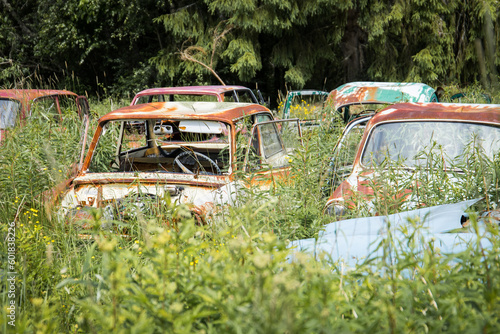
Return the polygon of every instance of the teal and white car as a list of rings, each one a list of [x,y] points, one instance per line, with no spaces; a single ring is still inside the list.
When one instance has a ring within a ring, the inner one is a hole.
[[[324,107],[324,104],[329,94],[328,92],[317,90],[307,89],[309,90],[297,90],[288,92],[282,109],[282,119],[286,119],[290,118],[297,117],[304,119],[310,118],[316,111]]]
[[[403,102],[440,102],[437,90],[423,83],[380,82],[351,82],[340,86],[330,92],[327,99],[327,105],[341,113],[345,123],[353,119],[363,115],[372,114],[392,104]]]

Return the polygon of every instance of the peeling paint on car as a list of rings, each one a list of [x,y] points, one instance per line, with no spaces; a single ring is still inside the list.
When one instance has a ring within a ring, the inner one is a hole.
[[[237,203],[237,192],[244,187],[254,186],[269,188],[275,178],[284,178],[288,176],[288,158],[289,151],[280,135],[284,123],[296,123],[297,135],[300,136],[300,125],[298,119],[275,121],[269,109],[257,104],[214,102],[156,102],[125,107],[111,112],[100,118],[99,123],[77,175],[65,184],[66,190],[60,200],[61,213],[67,215],[71,213],[73,219],[87,216],[76,211],[92,207],[111,211],[118,202],[135,196],[138,202],[145,198],[162,202],[167,195],[173,202],[187,205],[198,221],[205,224],[208,218],[222,207]],[[253,171],[246,171],[249,178],[236,180],[235,172],[247,164],[236,157],[237,141],[256,150],[257,158],[263,165],[252,165]],[[94,164],[94,159],[98,160],[101,142],[108,132],[118,139],[116,147],[105,148],[114,152],[103,165]],[[193,167],[181,169],[176,161],[183,154],[189,159],[199,156],[202,161],[192,161]],[[228,161],[211,160],[209,155],[224,152],[228,156]],[[246,121],[250,121],[248,130],[242,127]],[[272,149],[273,154],[268,157],[266,149]],[[273,135],[262,139],[270,130]],[[85,138],[83,148],[90,139]],[[206,161],[208,168],[201,163]],[[275,168],[263,168],[270,165]]]
[[[39,101],[46,99],[52,100],[54,104],[54,110],[60,120],[62,120],[61,99],[66,98],[74,99],[74,105],[81,119],[90,116],[89,105],[85,96],[79,96],[71,91],[63,90],[35,89],[6,89],[0,91],[0,142],[4,139],[8,129],[13,127],[19,120],[21,125],[25,120],[31,116],[33,107]]]
[[[337,109],[345,105],[375,103],[384,103],[391,104],[401,102],[438,102],[438,99],[433,88],[425,84],[421,83],[373,82],[353,82],[345,84],[330,92],[327,102]]]
[[[325,212],[335,213],[333,209],[337,206],[337,212],[340,212],[340,207],[345,207],[354,191],[368,199],[374,192],[367,184],[373,173],[373,168],[363,163],[363,155],[369,143],[370,137],[376,128],[389,124],[415,124],[424,122],[429,125],[437,123],[457,126],[464,124],[493,127],[493,129],[500,129],[500,109],[500,105],[476,104],[430,103],[400,103],[391,106],[381,111],[370,118],[366,125],[355,155],[349,175],[333,190],[325,206]],[[414,140],[419,144],[419,140],[410,133],[404,137],[410,141]],[[454,146],[458,146],[459,142],[453,142]],[[500,133],[500,130],[496,131],[495,133]]]

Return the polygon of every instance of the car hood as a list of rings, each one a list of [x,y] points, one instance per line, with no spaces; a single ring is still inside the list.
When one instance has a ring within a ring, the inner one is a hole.
[[[228,175],[193,175],[177,173],[132,173],[128,172],[120,173],[88,173],[80,175],[73,179],[70,189],[63,197],[61,203],[62,209],[66,211],[76,207],[104,207],[110,203],[133,195],[162,197],[169,196],[180,204],[188,204],[198,213],[206,214],[212,211],[215,206],[219,205],[232,204],[235,200],[236,193],[239,183],[232,181]]]
[[[403,212],[386,216],[377,216],[351,219],[333,222],[324,226],[324,230],[320,232],[317,239],[312,238],[293,241],[289,246],[296,252],[304,252],[319,257],[320,253],[326,254],[334,261],[339,261],[345,263],[349,266],[353,266],[370,258],[383,256],[384,248],[379,246],[383,239],[392,238],[402,241],[418,229],[422,237],[427,241],[416,247],[425,247],[431,244],[432,239],[434,247],[444,253],[454,253],[462,251],[467,247],[467,241],[477,238],[477,234],[464,228],[463,231],[457,232],[462,226],[462,222],[468,216],[465,210],[480,200],[478,198],[457,203],[436,206]],[[404,246],[403,242],[399,243],[395,242],[395,247]],[[482,238],[481,243],[488,243],[487,239]]]

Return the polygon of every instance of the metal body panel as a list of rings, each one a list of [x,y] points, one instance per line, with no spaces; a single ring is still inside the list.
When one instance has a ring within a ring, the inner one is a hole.
[[[202,95],[215,96],[218,102],[224,102],[224,94],[230,92],[237,91],[235,92],[241,91],[250,94],[254,103],[258,103],[258,102],[253,93],[249,88],[242,86],[233,85],[229,86],[217,85],[209,85],[207,86],[189,86],[173,87],[153,88],[144,90],[136,94],[131,103],[131,105],[137,104],[138,99],[145,96],[160,95],[169,95],[173,94],[178,95],[197,95],[204,96]]]
[[[391,104],[401,102],[438,102],[438,99],[433,88],[423,83],[403,83],[381,82],[353,82],[342,85],[329,93],[327,103],[337,109],[343,106],[355,104],[361,104],[384,103]]]
[[[35,100],[37,98],[58,95],[69,95],[77,97],[77,94],[70,91],[65,90],[31,89],[7,89],[3,90],[0,90],[0,98],[6,98],[18,100],[25,104],[29,101]]]
[[[391,238],[400,253],[407,247],[412,247],[405,240],[418,229],[417,235],[423,237],[423,243],[415,247],[425,248],[432,246],[439,252],[443,254],[459,253],[466,250],[469,242],[477,242],[486,229],[487,220],[478,222],[480,233],[476,233],[473,229],[463,228],[463,217],[467,217],[466,210],[479,199],[474,199],[466,201],[430,207],[389,215],[350,219],[335,222],[325,225],[325,229],[319,233],[317,240],[313,238],[294,241],[289,245],[295,252],[299,251],[308,253],[318,258],[326,255],[334,261],[353,267],[371,258],[387,256],[390,254],[385,254],[386,248],[378,246],[384,238]],[[484,248],[489,248],[491,244],[486,237],[479,240]]]
[[[227,177],[219,183],[207,182],[197,182],[194,180],[183,181],[171,176],[162,178],[159,174],[154,179],[142,176],[134,181],[125,178],[121,179],[113,179],[114,182],[100,183],[104,175],[86,175],[75,179],[70,189],[61,200],[61,208],[66,212],[71,209],[78,206],[90,206],[98,208],[103,208],[116,200],[139,194],[144,195],[152,195],[162,198],[168,193],[173,200],[180,204],[189,204],[194,206],[197,210],[199,214],[208,215],[218,205],[233,204],[235,191],[237,186],[234,182],[230,182]],[[90,179],[97,179],[99,182],[92,183]],[[86,183],[82,182],[82,178],[87,178]]]
[[[113,111],[100,118],[99,123],[105,122],[109,120],[126,119],[158,119],[165,118],[188,119],[211,120],[231,123],[241,117],[262,112],[271,114],[268,108],[258,104],[220,102],[153,102],[155,103],[142,104],[124,107]]]
[[[220,174],[185,173],[173,171],[130,171],[90,172],[89,167],[105,125],[110,121],[175,120],[180,122],[184,120],[199,120],[224,123],[230,125],[230,139],[226,145],[231,145],[229,162],[235,166],[236,131],[236,122],[242,118],[257,115],[266,115],[265,119],[272,120],[272,113],[266,107],[257,104],[213,102],[155,102],[124,107],[111,112],[101,117],[85,158],[77,174],[71,181],[66,183],[67,190],[60,200],[62,211],[66,213],[78,207],[105,207],[119,200],[132,196],[143,195],[162,198],[168,193],[173,201],[188,205],[198,218],[208,216],[220,206],[235,204],[237,189],[254,185],[264,188],[271,186],[274,178],[284,178],[288,176],[289,167],[278,167],[273,170],[258,170],[253,173],[253,178],[243,181],[235,181],[235,167],[231,167],[228,171]],[[268,121],[254,124],[272,124],[277,121]],[[249,145],[254,136],[248,134]],[[288,122],[298,122],[298,120],[288,120]]]
[[[443,103],[399,103],[388,107],[373,116],[368,122],[365,129],[356,154],[351,174],[332,192],[326,204],[328,206],[337,203],[344,203],[352,194],[353,190],[368,196],[373,194],[373,190],[366,186],[371,175],[371,171],[361,164],[361,159],[366,145],[371,133],[376,126],[387,123],[400,122],[431,121],[473,123],[497,126],[500,126],[500,105],[489,104],[465,104]]]

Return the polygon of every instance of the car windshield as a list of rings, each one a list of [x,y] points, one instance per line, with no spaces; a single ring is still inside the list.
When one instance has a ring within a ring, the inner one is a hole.
[[[326,95],[315,94],[307,95],[294,95],[291,99],[289,105],[289,111],[284,111],[288,113],[290,118],[296,118],[306,119],[315,118],[322,115],[326,97]]]
[[[155,120],[130,120],[110,121],[104,127],[93,155],[88,172],[173,172],[189,174],[221,174],[228,173],[230,166],[230,144],[229,137],[230,125],[217,121],[183,120],[159,119]]]
[[[20,103],[18,101],[7,99],[0,99],[0,129],[5,129],[14,127],[16,121],[16,117],[20,107]]]
[[[373,128],[366,144],[362,157],[362,164],[366,166],[380,165],[385,160],[400,161],[406,166],[410,167],[425,163],[422,152],[428,152],[432,147],[437,148],[445,161],[452,164],[461,162],[461,157],[471,145],[481,145],[483,152],[491,159],[500,149],[500,128],[483,124],[478,124],[458,122],[426,121],[416,121],[412,122],[398,122],[381,124]]]
[[[78,115],[78,105],[76,102],[76,98],[75,96],[67,95],[59,95],[59,102],[61,110],[62,115]]]
[[[197,101],[216,102],[218,101],[217,96],[213,95],[186,94],[153,94],[147,95],[140,96],[137,100],[135,104],[139,104],[155,102],[188,101]]]
[[[343,107],[343,108],[347,108],[349,111],[350,115],[359,115],[371,113],[379,111],[388,106],[388,104],[380,103],[371,103],[369,104],[354,104]]]

